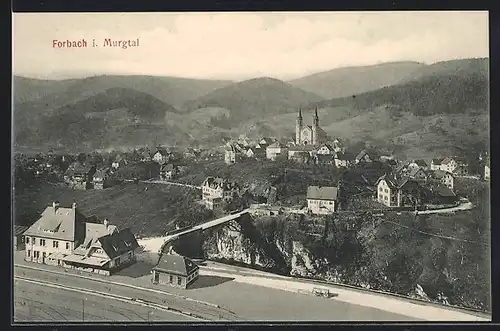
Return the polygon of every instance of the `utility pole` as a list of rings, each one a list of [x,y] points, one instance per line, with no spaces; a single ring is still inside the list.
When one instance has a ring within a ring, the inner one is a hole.
[[[85,305],[85,299],[82,299],[82,322],[84,321]]]

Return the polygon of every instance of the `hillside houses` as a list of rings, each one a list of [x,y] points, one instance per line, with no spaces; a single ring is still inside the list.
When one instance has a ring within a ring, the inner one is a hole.
[[[456,176],[463,176],[468,174],[467,164],[458,158],[446,157],[442,159],[433,159],[431,163],[430,170],[440,170],[454,174]]]
[[[417,182],[409,179],[408,177],[399,178],[393,174],[389,174],[381,176],[376,183],[377,191],[377,201],[380,203],[390,207],[415,206],[421,203],[420,199],[419,186]]]
[[[333,214],[337,208],[338,192],[338,187],[329,187],[309,186],[307,190],[307,207],[309,211],[313,214],[317,214],[321,215],[328,214]]]
[[[79,162],[75,162],[69,166],[64,175],[64,181],[71,187],[75,189],[87,189],[92,188],[93,176],[96,170],[94,165],[83,164]]]
[[[266,157],[266,153],[265,149],[254,147],[248,147],[247,152],[246,150],[245,156],[249,158],[262,159]]]
[[[40,218],[24,232],[25,244],[25,261],[75,268],[109,275],[113,271],[125,265],[135,262],[134,250],[138,247],[137,241],[129,229],[120,231],[114,226],[108,224],[107,220],[100,224],[87,222],[86,217],[79,212],[75,202],[70,208],[60,207],[59,203],[55,202],[43,211]]]
[[[280,157],[287,159],[288,157],[288,147],[280,142],[276,142],[271,144],[266,148],[266,158],[275,161]]]
[[[370,163],[373,161],[372,159],[366,150],[362,150],[362,151],[358,153],[354,160],[355,162],[355,164],[364,163]]]
[[[152,160],[157,163],[161,165],[169,161],[171,158],[172,153],[167,148],[163,147],[158,147],[157,146],[156,151],[152,156]]]
[[[224,159],[225,163],[229,165],[232,164],[236,163],[239,158],[239,153],[236,149],[236,147],[232,144],[228,145],[226,145],[224,151]]]
[[[160,169],[160,179],[163,180],[170,180],[175,178],[179,173],[180,172],[178,167],[175,165],[171,163],[167,163],[169,164],[163,164]]]
[[[427,172],[429,181],[435,181],[447,187],[452,190],[454,189],[454,177],[452,173],[446,171],[438,170],[432,170]]]
[[[95,189],[103,189],[107,186],[108,182],[108,179],[110,175],[110,169],[108,168],[101,168],[103,169],[99,169],[93,174],[92,183],[92,187]]]
[[[202,200],[205,205],[208,209],[214,209],[220,206],[224,202],[228,203],[229,202],[240,194],[240,188],[238,184],[234,182],[218,177],[212,177],[210,176],[205,179],[201,186],[202,188]]]

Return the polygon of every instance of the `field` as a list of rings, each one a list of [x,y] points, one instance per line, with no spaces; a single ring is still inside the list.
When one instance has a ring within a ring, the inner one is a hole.
[[[64,186],[45,183],[37,183],[31,188],[16,192],[14,205],[15,211],[15,223],[22,225],[30,225],[38,218],[40,213],[54,201],[59,201],[61,206],[70,206],[74,200],[77,204],[79,209],[85,216],[89,217],[94,215],[100,220],[107,218],[111,224],[117,225],[119,229],[130,227],[137,237],[143,237],[163,235],[167,231],[174,229],[176,224],[184,226],[191,222],[198,223],[211,219],[213,213],[205,209],[194,201],[201,199],[197,190],[174,186],[157,184],[138,184],[128,183],[102,190],[74,190]]]

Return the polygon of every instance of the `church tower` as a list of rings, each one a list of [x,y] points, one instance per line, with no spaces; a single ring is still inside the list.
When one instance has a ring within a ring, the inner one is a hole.
[[[301,110],[299,107],[297,118],[296,121],[296,143],[297,145],[301,144],[301,132],[303,124],[303,120]]]
[[[317,130],[319,126],[319,119],[317,110],[317,106],[315,109],[315,113],[313,118],[312,129],[312,144],[315,145],[318,143],[317,135],[318,131]]]

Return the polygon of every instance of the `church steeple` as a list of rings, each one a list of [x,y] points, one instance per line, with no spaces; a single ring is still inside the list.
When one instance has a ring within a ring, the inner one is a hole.
[[[303,125],[303,120],[301,110],[301,108],[299,108],[296,121],[296,143],[298,146],[301,142],[301,132]]]
[[[318,141],[317,136],[317,130],[319,126],[319,119],[317,110],[317,106],[315,109],[315,113],[313,118],[312,129],[312,144],[315,145],[316,145]]]

